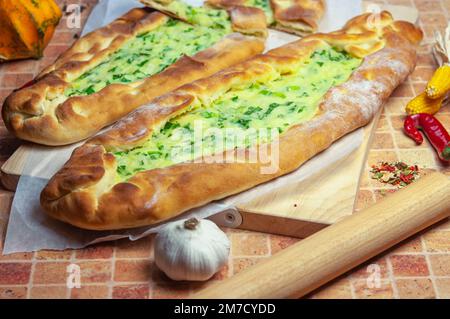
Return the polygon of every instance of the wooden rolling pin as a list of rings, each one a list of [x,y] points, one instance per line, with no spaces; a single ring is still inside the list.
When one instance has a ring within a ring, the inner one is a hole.
[[[369,208],[348,217],[343,220],[280,252],[270,258],[247,269],[225,281],[214,284],[195,294],[192,298],[276,298],[301,297],[340,275],[425,228],[441,220],[450,215],[450,178],[440,173],[431,173],[405,188],[391,195]]]

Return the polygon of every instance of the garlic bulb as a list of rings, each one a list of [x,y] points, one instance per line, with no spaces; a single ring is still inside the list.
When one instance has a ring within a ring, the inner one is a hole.
[[[230,249],[230,243],[228,238],[225,233],[220,230],[215,223],[205,219],[199,220],[195,218],[176,221],[165,226],[156,236],[154,248],[155,252],[155,263],[168,277],[174,280],[204,281],[210,278],[227,263]]]

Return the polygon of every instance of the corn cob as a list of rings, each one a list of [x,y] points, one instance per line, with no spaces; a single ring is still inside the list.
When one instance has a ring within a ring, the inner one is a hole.
[[[423,93],[417,96],[408,103],[405,110],[409,115],[421,113],[434,114],[438,112],[445,98],[445,95],[435,99],[432,99],[427,96],[427,93],[423,92]]]
[[[450,64],[444,64],[436,70],[432,77],[428,83],[425,91],[427,95],[430,99],[438,99],[445,96],[450,89]]]

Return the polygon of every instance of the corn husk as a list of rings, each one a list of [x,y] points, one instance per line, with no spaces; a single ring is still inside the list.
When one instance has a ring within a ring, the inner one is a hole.
[[[436,42],[433,48],[432,52],[435,59],[437,63],[441,66],[446,63],[449,64],[450,62],[450,24],[449,24],[444,32],[445,33],[438,32],[440,31],[435,31],[435,40]]]
[[[439,66],[446,64],[450,64],[450,22],[447,27],[443,33],[436,31],[434,32],[435,38],[435,43],[432,49],[432,52],[435,59]],[[450,99],[450,94],[448,94],[443,102],[443,105],[449,103]]]

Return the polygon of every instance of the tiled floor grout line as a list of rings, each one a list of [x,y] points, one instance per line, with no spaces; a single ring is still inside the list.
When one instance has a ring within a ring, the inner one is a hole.
[[[390,132],[393,142],[394,147],[394,151],[399,161],[402,161],[401,155],[399,150],[397,142],[395,138],[395,131],[392,124],[390,117],[389,115],[390,127]]]
[[[388,274],[389,279],[390,279],[393,292],[393,295],[395,299],[400,299],[397,285],[395,280],[392,263],[391,262],[389,257],[386,257],[387,272]]]
[[[148,298],[146,299],[153,299],[154,283],[152,280],[150,280],[147,282],[149,291],[148,294]]]
[[[33,285],[34,276],[36,260],[36,252],[33,252],[33,255],[31,259],[31,268],[30,272],[29,281],[27,288],[26,300],[31,298],[31,292]]]
[[[113,294],[114,279],[115,273],[116,255],[117,246],[117,242],[114,242],[113,250],[111,258],[111,269],[110,280],[108,283],[108,298],[112,300]]]
[[[72,264],[76,264],[75,251],[74,249],[71,253],[70,257],[69,259]],[[72,292],[72,288],[67,287],[67,295],[67,299],[70,299],[71,297]],[[67,282],[66,285],[67,286]]]
[[[425,259],[429,272],[429,277],[432,284],[433,289],[435,294],[436,299],[439,299],[439,291],[438,291],[435,278],[431,263],[430,258],[428,252],[427,244],[423,237],[424,236],[420,236],[420,240],[422,245],[424,249],[424,253]]]
[[[355,288],[350,274],[349,276],[347,276],[349,283],[350,289],[350,293],[352,297],[352,299],[358,299],[356,292],[356,288]]]

